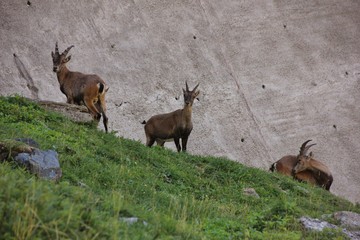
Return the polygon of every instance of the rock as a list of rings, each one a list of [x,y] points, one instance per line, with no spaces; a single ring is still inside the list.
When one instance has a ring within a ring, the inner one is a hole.
[[[15,156],[14,160],[20,164],[24,165],[31,173],[35,174],[40,178],[48,180],[52,180],[57,181],[62,177],[62,171],[58,159],[58,155],[56,151],[50,150],[42,151],[44,150],[35,149],[30,153],[20,153],[16,156]]]
[[[119,220],[127,223],[131,225],[132,224],[139,222],[142,222],[143,225],[146,226],[149,224],[145,221],[143,221],[136,217],[120,217]]]
[[[302,217],[301,216],[300,221],[307,230],[320,231],[324,230],[325,228],[338,229],[339,229],[339,227],[333,224],[327,223],[329,222],[318,220],[320,219],[315,219],[307,217]],[[341,229],[343,233],[347,235],[350,239],[355,240],[360,240],[360,231],[349,231],[346,229]]]
[[[330,228],[334,229],[338,228],[337,226],[329,223],[325,221],[322,221],[318,219],[315,219],[307,217],[302,217],[301,216],[300,221],[307,230],[321,231],[325,229],[323,228]]]
[[[78,186],[84,188],[88,188],[88,185],[80,181],[78,182]]]
[[[62,171],[58,159],[58,155],[55,151],[51,150],[47,150],[45,151],[38,149],[39,144],[32,139],[28,138],[19,138],[15,140],[9,139],[0,141],[0,161],[8,160],[13,159],[19,164],[26,167],[31,173],[36,174],[39,178],[56,181],[60,179],[62,175]]]
[[[352,231],[347,233],[348,237],[352,240],[360,240],[360,231]]]
[[[49,110],[58,112],[66,116],[72,120],[76,122],[89,122],[93,121],[93,119],[89,113],[87,108],[85,106],[58,102],[48,101],[35,101],[39,104],[45,108]]]
[[[256,198],[260,198],[260,197],[257,193],[254,188],[245,188],[244,190],[243,188],[243,193],[248,196],[252,196]]]
[[[339,221],[340,221],[341,226],[346,228],[349,229],[355,229],[359,230],[360,228],[360,214],[352,212],[346,211],[341,211],[333,214],[334,218]]]

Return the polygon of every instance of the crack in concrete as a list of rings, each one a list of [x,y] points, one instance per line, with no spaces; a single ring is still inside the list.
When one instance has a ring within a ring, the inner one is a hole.
[[[27,82],[27,86],[30,91],[33,98],[34,99],[39,99],[38,92],[39,91],[37,87],[36,87],[32,78],[30,74],[27,70],[25,66],[21,60],[18,57],[14,52],[14,60],[17,68],[22,78],[24,78]]]

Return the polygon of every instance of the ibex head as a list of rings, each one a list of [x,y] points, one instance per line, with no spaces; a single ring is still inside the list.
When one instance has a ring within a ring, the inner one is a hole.
[[[200,91],[196,91],[196,90],[199,85],[199,84],[196,85],[192,91],[190,91],[188,85],[186,81],[186,90],[184,89],[183,88],[184,100],[185,105],[190,106],[192,106],[193,103],[195,98],[199,95]]]
[[[53,61],[53,71],[55,72],[59,72],[64,65],[71,59],[71,55],[67,57],[67,55],[69,51],[75,45],[72,45],[65,50],[62,54],[59,53],[58,46],[58,45],[56,41],[55,49],[55,53],[53,52],[51,52],[52,57]]]
[[[293,170],[294,175],[295,174],[299,172],[303,171],[307,169],[311,166],[310,162],[313,156],[311,151],[308,157],[306,154],[309,149],[309,148],[317,144],[313,144],[306,146],[308,142],[313,141],[311,140],[307,140],[307,141],[303,143],[300,149],[299,155],[297,157],[297,163]]]

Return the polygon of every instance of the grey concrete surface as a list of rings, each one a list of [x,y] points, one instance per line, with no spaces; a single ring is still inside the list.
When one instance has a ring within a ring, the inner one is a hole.
[[[199,82],[200,100],[194,103],[193,112],[194,129],[189,139],[188,150],[191,154],[222,156],[252,166],[267,170],[271,163],[288,154],[297,154],[301,143],[310,138],[318,144],[312,149],[317,159],[327,164],[333,173],[334,181],[331,192],[355,202],[360,202],[360,121],[359,101],[360,97],[360,1],[354,0],[291,1],[267,0],[241,1],[237,0],[149,1],[140,0],[126,1],[105,0],[101,1],[81,0],[77,1],[3,0],[0,4],[0,95],[20,94],[27,97],[64,102],[66,97],[60,92],[56,76],[52,71],[51,53],[57,40],[61,51],[71,45],[76,45],[70,52],[72,58],[68,65],[69,69],[86,73],[96,73],[106,81],[110,87],[107,97],[109,128],[121,136],[146,143],[142,122],[155,114],[169,112],[183,107],[182,90],[187,80],[191,88]],[[173,143],[165,143],[166,148],[176,149]]]

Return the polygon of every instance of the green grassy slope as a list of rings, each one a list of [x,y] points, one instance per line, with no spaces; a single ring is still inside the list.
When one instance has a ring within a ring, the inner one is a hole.
[[[341,239],[342,235],[338,232],[310,233],[304,232],[297,219],[304,215],[317,218],[341,210],[360,212],[360,207],[321,189],[298,183],[289,178],[256,169],[222,158],[196,156],[184,153],[179,153],[157,147],[148,148],[139,142],[116,137],[114,133],[106,134],[90,124],[77,124],[58,114],[46,111],[37,105],[17,96],[5,98],[0,96],[0,139],[31,138],[38,142],[42,150],[51,149],[58,151],[63,173],[62,179],[57,183],[41,180],[11,162],[0,163],[0,239],[248,239]],[[243,188],[253,187],[261,197],[259,198],[243,195]],[[128,217],[136,217],[140,220],[132,225],[120,220]]]

